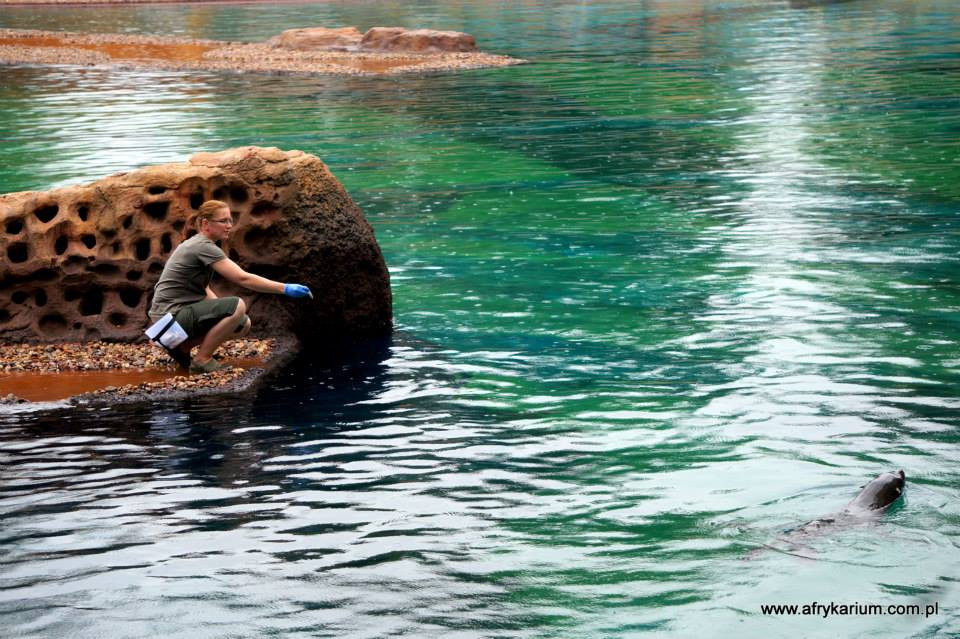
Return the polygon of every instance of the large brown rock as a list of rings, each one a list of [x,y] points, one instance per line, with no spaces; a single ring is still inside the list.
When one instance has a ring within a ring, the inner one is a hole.
[[[388,273],[373,231],[357,206],[319,158],[299,151],[285,152],[275,148],[244,147],[217,153],[199,153],[184,163],[160,165],[108,177],[93,183],[42,192],[21,192],[0,196],[0,339],[34,341],[105,339],[125,341],[141,338],[154,286],[169,254],[179,244],[187,217],[209,198],[228,202],[236,220],[229,242],[228,254],[244,268],[272,279],[309,284],[315,295],[314,301],[243,291],[257,336],[294,334],[305,342],[389,333],[391,326],[391,297]],[[213,287],[223,295],[236,290],[217,277]]]
[[[312,27],[286,30],[266,42],[273,47],[300,51],[342,49],[355,47],[360,44],[363,34],[354,27],[334,28]]]
[[[361,49],[373,51],[419,53],[456,52],[471,52],[476,50],[475,38],[469,34],[453,31],[441,31],[424,29],[408,30],[397,27],[375,27],[370,29],[365,33],[361,42]]]

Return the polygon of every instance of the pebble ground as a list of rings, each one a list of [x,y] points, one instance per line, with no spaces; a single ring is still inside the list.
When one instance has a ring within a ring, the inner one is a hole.
[[[73,372],[112,370],[176,370],[177,366],[162,349],[150,343],[113,343],[90,342],[84,343],[32,344],[0,344],[0,389],[4,374],[56,373],[69,374]],[[216,372],[203,374],[179,375],[163,381],[110,387],[79,396],[72,399],[110,398],[119,399],[202,390],[208,391],[227,388],[252,381],[263,369],[247,369],[229,365]],[[274,358],[282,348],[275,339],[243,339],[227,342],[215,353],[218,360],[255,359],[265,363]],[[23,403],[22,399],[9,394],[0,396],[0,404]]]

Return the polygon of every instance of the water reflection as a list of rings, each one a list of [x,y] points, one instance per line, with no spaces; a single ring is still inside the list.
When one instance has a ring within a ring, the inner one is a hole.
[[[206,91],[204,78],[198,74],[185,77],[160,72],[128,71],[100,69],[78,70],[44,70],[18,68],[4,70],[4,81],[0,93],[0,131],[7,140],[4,163],[15,173],[4,185],[4,191],[41,190],[98,179],[110,174],[146,165],[185,160],[185,155],[205,147],[206,125],[202,124],[209,107],[200,100],[183,101],[183,96],[203,96]],[[30,98],[25,104],[17,93],[20,86],[32,86]],[[19,156],[15,159],[9,156],[15,149]],[[12,101],[19,104],[15,110],[9,107]]]
[[[811,123],[823,117],[823,105],[816,102],[825,69],[823,43],[807,34],[795,37],[775,30],[768,36],[757,37],[748,55],[751,61],[742,89],[754,111],[739,122],[740,147],[722,173],[744,185],[745,196],[733,199],[722,193],[712,198],[712,207],[730,218],[724,231],[726,260],[717,276],[736,282],[729,293],[715,295],[703,320],[714,328],[684,339],[689,347],[725,345],[739,356],[726,366],[732,382],[711,390],[717,395],[701,413],[728,425],[731,418],[746,432],[798,435],[795,426],[819,426],[810,436],[813,441],[866,426],[859,417],[865,413],[864,399],[879,392],[865,385],[851,384],[847,373],[823,366],[828,360],[842,361],[853,356],[865,364],[882,350],[857,327],[877,316],[867,309],[847,307],[843,301],[870,290],[867,282],[838,265],[838,246],[842,246],[847,231],[838,212],[862,210],[863,204],[845,193],[846,177],[809,154]]]

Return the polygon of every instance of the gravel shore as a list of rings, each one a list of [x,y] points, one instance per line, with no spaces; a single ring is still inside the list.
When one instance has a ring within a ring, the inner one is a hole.
[[[525,60],[480,52],[458,52],[422,54],[406,53],[401,54],[342,51],[300,51],[276,48],[264,43],[229,42],[172,37],[119,34],[93,34],[34,30],[0,29],[0,64],[61,64],[91,66],[109,66],[174,70],[199,70],[368,76],[392,75],[405,73],[461,70],[522,64]]]
[[[223,369],[212,373],[189,375],[185,372],[160,381],[106,387],[96,391],[72,397],[70,401],[75,403],[149,400],[226,391],[240,391],[252,385],[262,374],[278,365],[280,359],[290,356],[294,350],[294,345],[285,341],[272,339],[241,339],[225,343],[216,353],[217,359],[228,363]],[[5,376],[59,373],[65,375],[94,371],[176,371],[177,367],[162,349],[150,343],[133,344],[89,342],[84,343],[32,344],[0,344],[0,389]],[[14,395],[0,393],[0,404],[19,404],[25,401]],[[239,360],[256,363],[253,367],[232,366],[229,362]]]
[[[7,373],[111,370],[176,369],[176,365],[163,349],[148,342],[131,344],[121,343],[87,342],[83,343],[31,344],[0,344],[0,375]],[[276,339],[240,339],[228,341],[217,350],[217,360],[232,359],[267,359],[276,345]]]

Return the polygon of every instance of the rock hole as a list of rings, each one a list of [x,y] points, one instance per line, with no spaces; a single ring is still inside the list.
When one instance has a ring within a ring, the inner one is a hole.
[[[257,274],[270,279],[281,281],[285,279],[286,268],[280,266],[267,264],[250,264],[246,271]]]
[[[82,234],[81,239],[82,243],[89,249],[93,249],[96,245],[96,239],[95,235],[91,234]]]
[[[120,268],[114,264],[108,263],[99,263],[88,269],[100,275],[107,276],[114,276],[120,272]]]
[[[122,228],[127,229],[128,229],[132,226],[133,217],[128,215],[128,216],[123,217],[121,221]]]
[[[152,195],[156,195],[164,193],[167,190],[166,187],[156,185],[148,187],[148,193]]]
[[[82,269],[88,261],[88,259],[80,255],[70,255],[63,263],[63,270],[75,272],[79,269]]]
[[[7,254],[11,263],[22,263],[27,261],[29,257],[28,245],[24,243],[15,243],[7,247]]]
[[[277,211],[277,207],[273,203],[262,201],[256,203],[251,210],[251,215],[257,217],[273,213]]]
[[[161,273],[163,269],[163,265],[160,263],[152,263],[148,268],[148,272],[152,274],[157,274]]]
[[[86,316],[98,315],[101,313],[103,304],[103,293],[98,289],[91,289],[86,292],[81,299],[80,308],[81,315]]]
[[[111,239],[115,237],[117,235],[117,231],[114,229],[104,229],[102,230],[101,231],[102,235],[107,239]]]
[[[119,291],[119,295],[123,303],[128,307],[133,308],[137,308],[142,297],[143,291],[135,288],[121,288]]]
[[[60,313],[53,313],[42,316],[37,324],[41,333],[56,334],[62,333],[67,327],[67,321]]]
[[[125,325],[127,321],[127,316],[122,313],[114,312],[116,313],[112,313],[108,316],[108,320],[113,326],[120,327]]]
[[[41,268],[29,275],[29,279],[35,281],[53,281],[59,279],[60,275],[57,271],[51,268]]]
[[[28,296],[27,292],[21,291],[15,291],[11,297],[11,301],[16,304],[23,304],[27,300]]]
[[[178,232],[182,232],[183,229],[185,225],[185,221],[179,220],[172,224],[173,229]]]
[[[68,302],[75,301],[81,297],[80,291],[76,289],[71,288],[66,290],[64,294],[64,300]]]
[[[138,260],[145,261],[150,256],[151,248],[149,238],[140,238],[135,244],[135,255]]]
[[[255,252],[259,252],[269,251],[270,245],[277,234],[276,230],[272,227],[266,229],[258,227],[253,227],[244,234],[243,241],[246,246]]]
[[[48,300],[47,293],[41,289],[36,291],[35,296],[35,302],[37,307],[41,307],[45,306]]]
[[[61,235],[56,239],[54,246],[54,250],[57,255],[62,255],[67,250],[68,246],[68,239],[65,235]]]
[[[169,210],[170,202],[166,201],[161,201],[159,202],[154,202],[144,205],[143,209],[146,214],[157,221],[163,221],[166,217]]]
[[[127,272],[126,279],[130,281],[135,281],[139,280],[142,276],[142,272],[138,270],[135,270]]]
[[[212,194],[212,200],[222,200],[227,192],[226,188],[221,186],[214,190]]]
[[[8,220],[5,229],[7,234],[14,235],[21,233],[24,227],[23,220],[19,218],[15,218],[17,219]]]
[[[4,323],[8,322],[11,318],[11,314],[5,309],[0,309],[0,323]]]
[[[89,214],[89,205],[85,204],[80,204],[78,207],[78,215],[81,221],[87,221]]]
[[[73,324],[73,328],[76,330],[78,330],[82,328],[82,324],[80,322],[76,322]]]
[[[189,200],[190,206],[195,210],[199,209],[205,200],[204,195],[202,191],[195,191],[190,195]]]
[[[230,186],[229,193],[230,197],[234,202],[238,203],[242,203],[247,201],[249,197],[248,193],[243,187],[235,186]]]
[[[161,238],[161,246],[163,254],[169,253],[172,249],[172,242],[171,237],[169,233],[164,233]]]
[[[115,255],[120,253],[122,249],[122,246],[120,241],[116,241],[111,245],[112,251]]]
[[[51,205],[45,206],[39,208],[34,211],[34,215],[42,222],[45,223],[49,222],[55,218],[59,212],[59,206],[55,204]]]

